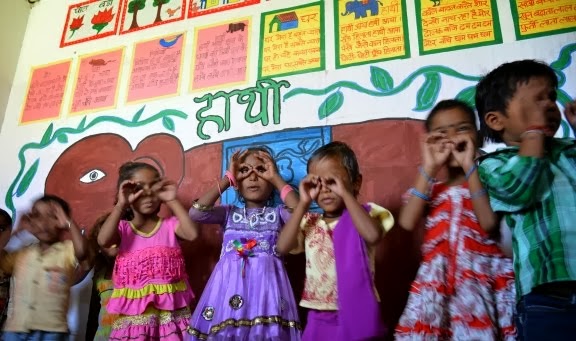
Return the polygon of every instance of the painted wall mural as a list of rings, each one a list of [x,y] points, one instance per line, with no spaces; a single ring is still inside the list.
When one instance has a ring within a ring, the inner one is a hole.
[[[359,199],[376,202],[398,213],[402,193],[410,186],[419,162],[423,118],[440,99],[457,98],[474,105],[475,85],[482,75],[500,63],[516,59],[531,58],[549,62],[559,78],[558,102],[561,106],[576,97],[576,19],[576,6],[565,0],[499,2],[494,0],[335,0],[331,1],[297,0],[92,0],[88,1],[37,3],[29,27],[0,136],[4,156],[0,160],[0,203],[16,220],[35,198],[43,192],[57,194],[71,203],[78,224],[89,230],[95,219],[113,207],[118,167],[127,160],[141,160],[155,165],[163,175],[178,182],[180,198],[188,206],[224,174],[232,151],[254,145],[266,145],[271,149],[283,177],[295,187],[305,174],[308,157],[319,146],[335,139],[347,142],[357,153],[364,181]],[[382,313],[388,325],[394,325],[404,306],[408,288],[419,261],[419,235],[393,228],[377,251],[377,287],[382,299]],[[183,245],[193,288],[200,295],[219,254],[222,232],[217,226],[203,226],[201,240]],[[285,259],[297,298],[302,287],[304,258],[296,256]],[[71,315],[71,328],[77,340],[83,340],[83,322]],[[224,203],[239,203],[235,191],[227,190],[220,199]],[[575,136],[563,121],[557,136]],[[65,18],[64,27],[52,25],[54,18]]]

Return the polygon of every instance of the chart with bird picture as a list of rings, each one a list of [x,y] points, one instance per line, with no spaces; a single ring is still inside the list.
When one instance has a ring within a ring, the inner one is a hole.
[[[238,8],[251,5],[259,4],[261,0],[189,0],[188,14],[188,18],[191,18],[232,9]]]
[[[120,34],[124,34],[181,20],[185,19],[186,0],[123,0],[120,28]]]
[[[118,30],[119,12],[121,0],[91,0],[76,4],[69,5],[59,47],[63,47],[88,41],[98,39],[116,34]]]

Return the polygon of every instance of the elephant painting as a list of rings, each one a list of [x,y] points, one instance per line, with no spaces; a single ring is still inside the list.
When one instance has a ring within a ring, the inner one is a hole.
[[[355,15],[355,19],[363,18],[367,17],[367,11],[370,11],[371,16],[375,16],[379,14],[379,5],[383,4],[378,0],[352,0],[354,1],[349,1],[345,3],[346,12],[341,14],[344,16],[354,13]]]

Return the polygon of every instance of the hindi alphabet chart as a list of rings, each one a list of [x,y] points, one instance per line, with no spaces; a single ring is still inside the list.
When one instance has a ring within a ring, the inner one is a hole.
[[[325,70],[324,45],[324,13],[323,2],[318,2],[290,8],[263,13],[261,21],[261,38],[259,68],[259,79],[282,75],[283,76],[315,71]]]
[[[572,0],[510,0],[517,39],[525,39],[553,34],[576,31],[576,1]]]
[[[405,0],[388,0],[384,2],[376,0],[364,0],[360,1],[338,0],[334,9],[335,20],[336,66],[338,68],[391,59],[409,57],[408,33]]]
[[[22,124],[58,118],[60,115],[61,107],[63,100],[71,63],[71,59],[31,68],[26,95],[20,117],[19,123]]]
[[[416,1],[416,11],[420,53],[427,54],[459,49],[502,43],[502,39],[498,17],[496,0],[437,0],[433,1]]]
[[[169,97],[179,94],[183,53],[183,49],[185,38],[184,32],[173,36],[169,36],[158,39],[154,39],[138,43],[135,46],[127,94],[127,103],[133,103],[142,101]]]
[[[70,113],[76,115],[101,110],[115,108],[117,103],[117,92],[121,69],[123,62],[124,48],[120,48],[104,52],[100,52],[95,54],[82,56],[79,58],[78,65],[71,104]]]
[[[251,33],[251,22],[250,18],[241,18],[235,21],[197,28],[195,30],[194,48],[192,68],[191,90],[208,89],[230,85],[236,85],[245,83],[248,79],[249,51]]]
[[[121,0],[91,0],[69,6],[64,27],[61,38],[60,47],[63,47],[79,43],[102,38],[116,34],[118,29],[119,17],[119,12]]]

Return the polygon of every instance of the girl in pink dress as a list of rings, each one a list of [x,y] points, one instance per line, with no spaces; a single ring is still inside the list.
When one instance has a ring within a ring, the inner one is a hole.
[[[107,306],[108,313],[120,315],[113,325],[110,340],[182,340],[187,331],[190,314],[189,305],[194,297],[189,285],[184,260],[177,237],[190,241],[196,239],[198,229],[197,224],[191,221],[186,211],[176,197],[177,188],[174,183],[160,178],[159,172],[153,167],[145,163],[129,162],[121,166],[119,174],[117,203],[98,234],[98,244],[105,249],[118,244],[118,253],[113,272],[114,290]],[[161,203],[166,204],[176,216],[164,219],[158,216]]]

